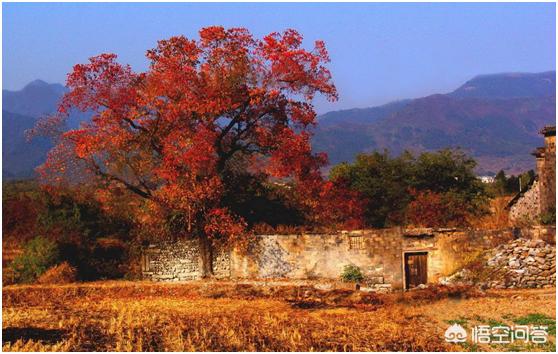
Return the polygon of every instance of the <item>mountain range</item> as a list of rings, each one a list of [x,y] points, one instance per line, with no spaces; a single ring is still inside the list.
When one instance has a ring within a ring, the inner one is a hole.
[[[328,152],[331,164],[353,160],[357,153],[388,149],[394,156],[407,149],[416,152],[452,147],[460,147],[478,160],[478,174],[492,174],[502,169],[509,173],[519,173],[534,167],[534,159],[529,153],[536,147],[542,144],[542,139],[538,132],[544,125],[555,124],[556,84],[556,75],[554,71],[539,73],[514,73],[477,76],[450,93],[433,95],[415,99],[406,99],[371,108],[360,108],[330,112],[318,117],[318,123],[313,140],[313,150]],[[34,168],[43,162],[52,144],[47,138],[37,138],[27,141],[23,132],[33,126],[40,117],[55,111],[59,100],[67,89],[62,85],[35,80],[18,91],[2,90],[3,162],[3,177],[9,179],[33,177]],[[72,113],[68,122],[70,128],[76,127],[80,121],[89,119],[89,114]]]
[[[405,150],[416,152],[437,150],[448,147],[463,149],[478,161],[477,173],[492,175],[502,169],[508,173],[518,173],[534,168],[535,162],[530,153],[544,142],[539,132],[543,126],[556,123],[556,75],[555,71],[540,73],[510,73],[477,76],[450,93],[433,95],[415,99],[398,101],[377,107],[330,112],[320,116],[313,140],[314,151],[327,151],[331,164],[352,161],[357,153],[388,149],[394,156]]]

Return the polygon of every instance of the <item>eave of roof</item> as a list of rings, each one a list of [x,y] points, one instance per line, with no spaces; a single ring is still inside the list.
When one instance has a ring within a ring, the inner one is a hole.
[[[537,147],[531,154],[538,158],[540,158],[544,157],[545,149],[544,147]]]
[[[540,132],[540,134],[544,135],[545,137],[550,136],[555,136],[556,134],[556,126],[545,126]]]

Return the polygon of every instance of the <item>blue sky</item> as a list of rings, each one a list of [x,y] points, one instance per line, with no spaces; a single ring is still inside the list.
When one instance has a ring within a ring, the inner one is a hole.
[[[319,112],[347,108],[372,106],[393,100],[449,92],[475,75],[502,72],[537,72],[555,69],[555,3],[497,4],[405,4],[335,4],[295,3],[285,4],[263,3],[226,4],[146,3],[61,3],[57,4],[33,3],[3,3],[3,89],[19,89],[34,79],[63,83],[73,64],[87,61],[88,57],[105,52],[118,53],[121,62],[131,64],[136,71],[146,69],[145,51],[155,46],[157,40],[180,34],[195,38],[199,28],[211,25],[248,28],[257,36],[289,28],[300,30],[309,46],[316,39],[325,40],[332,60],[330,66],[341,98],[333,105],[318,99],[316,105]]]

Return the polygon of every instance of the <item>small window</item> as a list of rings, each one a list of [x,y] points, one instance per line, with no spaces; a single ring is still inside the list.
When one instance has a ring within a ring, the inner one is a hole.
[[[361,250],[365,249],[365,247],[364,240],[362,236],[350,236],[349,239],[350,250]]]

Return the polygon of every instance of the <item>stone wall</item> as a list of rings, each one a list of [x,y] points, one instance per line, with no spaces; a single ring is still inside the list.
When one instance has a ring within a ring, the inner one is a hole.
[[[144,277],[157,281],[183,281],[197,279],[201,277],[202,273],[200,251],[199,243],[195,240],[181,240],[174,242],[169,241],[151,245],[144,249],[142,255],[142,272]]]
[[[479,232],[448,229],[444,230],[417,229],[413,230],[405,230],[398,228],[393,229],[365,230],[325,235],[271,235],[259,236],[256,245],[246,254],[233,253],[231,257],[231,278],[274,278],[307,279],[318,278],[339,279],[344,267],[350,264],[358,266],[365,273],[367,286],[375,288],[402,288],[404,283],[404,254],[410,252],[427,252],[428,282],[436,282],[438,278],[452,273],[477,254],[479,249],[485,250],[513,237],[511,230],[494,232],[488,231]]]
[[[441,279],[441,283],[456,283],[475,284],[483,288],[531,288],[554,287],[556,283],[556,250],[555,243],[548,243],[541,239],[535,239],[519,238],[500,245],[494,249],[486,252],[483,256],[486,260],[482,267],[476,266],[469,268],[467,267],[449,277]]]
[[[230,251],[224,248],[218,248],[214,250],[212,262],[212,267],[215,277],[219,279],[225,278],[229,278],[231,274],[231,264]]]
[[[510,207],[509,216],[510,222],[514,225],[532,223],[537,220],[541,212],[540,189],[540,182],[535,180],[531,187]]]
[[[145,278],[157,281],[183,281],[199,279],[203,276],[203,268],[202,259],[200,253],[200,246],[198,240],[180,240],[176,241],[166,241],[151,245],[145,248],[142,253],[142,273]],[[212,265],[216,279],[230,277],[230,253],[223,249],[216,249],[213,254]]]
[[[543,159],[544,161],[541,168],[538,170],[540,183],[540,188],[541,202],[540,206],[541,212],[546,212],[555,207],[556,199],[556,144],[555,127],[545,127],[541,132],[545,137],[545,142]]]
[[[452,274],[466,264],[481,252],[520,236],[531,237],[536,234],[552,238],[556,229],[540,230],[491,230],[417,229],[407,230],[400,228],[391,229],[365,230],[316,235],[312,234],[286,235],[259,235],[247,251],[221,249],[214,251],[213,264],[214,273],[217,278],[246,279],[278,278],[291,279],[339,279],[344,267],[349,264],[358,266],[366,276],[365,285],[375,289],[398,289],[405,286],[404,255],[409,252],[427,252],[427,274],[428,282],[437,282],[439,278]],[[183,281],[200,278],[202,266],[198,243],[194,239],[174,242],[165,242],[146,247],[144,251],[142,269],[145,278],[160,281]]]
[[[554,245],[556,244],[556,229],[555,225],[553,226],[537,225],[522,229],[520,233],[521,237],[533,240],[542,240],[549,244]]]
[[[554,245],[549,244],[542,240],[517,239],[513,241],[499,246],[494,252],[495,254],[488,260],[487,265],[500,271],[498,278],[487,284],[489,287],[502,288],[526,287],[530,288],[555,286],[556,280],[556,250]]]

